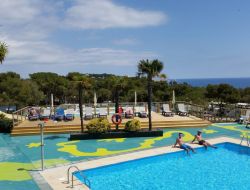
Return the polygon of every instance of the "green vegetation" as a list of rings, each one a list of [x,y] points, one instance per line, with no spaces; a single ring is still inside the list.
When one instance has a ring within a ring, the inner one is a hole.
[[[1,65],[2,63],[5,59],[6,56],[8,52],[8,48],[6,44],[2,42],[0,42],[0,61]]]
[[[79,77],[85,80],[85,83],[83,87],[82,98],[83,104],[88,103],[93,103],[94,91],[96,91],[98,103],[109,101],[115,102],[116,88],[119,88],[119,102],[134,102],[134,91],[137,91],[137,102],[147,102],[147,86],[148,82],[146,77],[142,76],[131,77],[123,76],[118,76],[106,74],[92,74],[70,73],[66,76],[61,76],[55,73],[35,73],[30,75],[30,78],[26,79],[22,79],[19,74],[11,72],[7,72],[5,73],[0,73],[0,105],[16,105],[18,109],[28,105],[48,105],[50,102],[50,93],[54,93],[55,104],[68,103],[78,103],[78,96],[79,92],[78,85]],[[179,101],[185,101],[197,104],[205,105],[210,101],[221,101],[230,103],[243,102],[250,103],[250,87],[243,89],[238,89],[231,86],[223,84],[219,85],[209,85],[206,87],[193,87],[185,83],[168,82],[164,80],[152,80],[152,102],[162,102],[171,101],[172,95],[172,90],[175,90],[176,100]]]
[[[11,130],[13,125],[12,124],[12,120],[11,120],[6,117],[5,116],[4,114],[0,114],[0,133],[9,133]]]
[[[141,128],[141,124],[139,120],[135,119],[131,120],[127,122],[126,121],[125,127],[125,131],[136,132],[134,131],[139,131]]]
[[[87,123],[86,127],[88,131],[88,133],[104,133],[109,131],[111,127],[111,126],[106,118],[95,118],[91,120],[90,120],[88,124]]]
[[[166,78],[166,76],[164,75],[160,75],[160,74],[163,69],[163,63],[156,59],[157,60],[148,61],[150,60],[141,60],[138,65],[138,71],[139,75],[146,75],[147,77],[147,91],[148,91],[147,95],[148,109],[149,127],[149,131],[153,130],[152,129],[152,121],[151,114],[152,96],[152,86],[153,78],[157,77]]]

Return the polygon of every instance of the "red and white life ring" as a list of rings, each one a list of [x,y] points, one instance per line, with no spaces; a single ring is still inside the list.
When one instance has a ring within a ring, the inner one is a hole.
[[[120,125],[122,121],[122,116],[119,114],[117,113],[113,115],[111,119],[113,124],[118,125]],[[116,121],[117,120],[119,121]]]

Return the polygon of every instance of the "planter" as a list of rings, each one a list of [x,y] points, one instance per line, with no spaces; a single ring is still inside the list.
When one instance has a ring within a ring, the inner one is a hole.
[[[119,130],[121,131],[112,131],[105,133],[98,133],[94,134],[84,133],[74,133],[70,134],[70,136],[69,140],[82,140],[97,139],[101,139],[118,138],[124,138],[141,137],[156,137],[163,136],[163,131],[157,129],[150,131],[144,129],[139,131],[134,132],[130,132]]]

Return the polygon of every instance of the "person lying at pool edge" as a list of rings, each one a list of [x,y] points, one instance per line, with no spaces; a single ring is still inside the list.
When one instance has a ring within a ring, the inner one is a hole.
[[[207,147],[217,148],[217,147],[213,145],[202,139],[202,132],[201,131],[197,131],[197,136],[196,134],[192,142],[190,143],[195,143],[193,142],[197,140],[199,145],[203,145],[207,150]]]
[[[180,148],[185,150],[187,153],[188,155],[190,150],[194,153],[195,153],[195,151],[191,146],[184,143],[182,137],[185,135],[183,133],[179,133],[178,138],[177,138],[174,146],[172,147],[176,147],[177,143],[178,144]]]

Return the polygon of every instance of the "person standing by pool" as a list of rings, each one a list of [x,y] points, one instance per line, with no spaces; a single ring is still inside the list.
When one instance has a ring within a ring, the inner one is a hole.
[[[207,150],[207,147],[217,148],[217,147],[213,145],[202,139],[202,132],[201,131],[197,131],[197,136],[196,134],[192,142],[193,143],[195,143],[193,142],[197,140],[199,145],[203,145]]]
[[[179,133],[178,138],[177,138],[174,146],[172,147],[176,147],[177,143],[178,144],[180,148],[185,150],[187,153],[188,155],[190,150],[194,153],[195,153],[195,151],[191,146],[184,143],[182,137],[185,135],[183,133]]]

